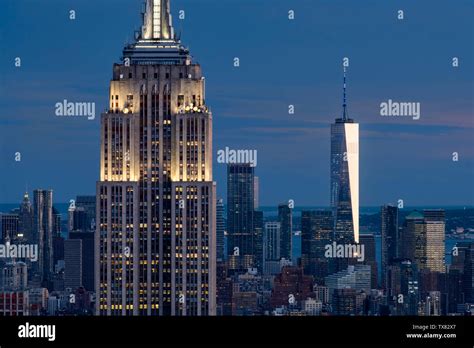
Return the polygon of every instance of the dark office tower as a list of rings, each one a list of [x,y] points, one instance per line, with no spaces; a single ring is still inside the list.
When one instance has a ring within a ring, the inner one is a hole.
[[[52,208],[53,220],[53,237],[57,237],[61,236],[61,232],[62,228],[61,223],[61,215],[59,211],[54,207]]]
[[[96,209],[96,196],[77,196],[75,204],[77,208],[83,209],[85,215],[84,219],[85,219],[84,223],[85,225],[82,229],[91,231],[95,231]]]
[[[464,286],[463,285],[465,296],[465,302],[474,302],[474,243],[470,243],[469,247],[465,249],[464,270],[464,278],[463,282]]]
[[[29,199],[28,193],[25,193],[22,202],[20,206],[19,215],[19,233],[23,235],[23,239],[27,241],[31,240],[33,236],[33,208]]]
[[[27,284],[28,274],[27,266],[25,262],[8,261],[0,269],[0,289],[5,290],[23,290],[27,288]],[[3,300],[1,305],[4,306]]]
[[[0,220],[1,242],[4,243],[7,238],[10,242],[16,239],[19,232],[19,215],[15,213],[0,213]]]
[[[385,287],[385,281],[387,266],[391,264],[391,260],[395,259],[399,256],[398,253],[398,247],[404,247],[401,245],[399,245],[398,230],[398,207],[390,205],[385,205],[381,207],[381,226],[382,248],[382,287],[386,288]]]
[[[134,42],[124,47],[122,62],[113,66],[113,77],[110,83],[108,111],[101,116],[101,153],[100,180],[97,184],[96,274],[97,315],[183,315],[194,316],[215,314],[216,282],[216,217],[215,184],[212,180],[212,115],[205,101],[205,80],[200,65],[194,62],[189,52],[174,34],[171,18],[169,0],[146,0],[141,31],[136,33]]]
[[[418,271],[415,264],[408,260],[398,259],[393,259],[391,264],[387,266],[386,285],[386,293],[390,302],[399,310],[395,314],[417,315],[417,306],[419,299]]]
[[[328,260],[325,256],[325,246],[331,243],[334,223],[332,213],[331,211],[302,211],[301,216],[302,259],[302,265],[306,274],[313,275],[318,282],[321,282],[328,274]]]
[[[223,199],[218,199],[216,206],[216,243],[217,251],[216,253],[217,261],[223,261],[225,253],[224,237],[225,233],[225,227],[224,206]]]
[[[83,273],[82,264],[82,241],[79,239],[70,239],[64,241],[64,253],[65,269],[64,284],[65,288],[71,288],[73,292],[78,288],[82,286]]]
[[[55,271],[55,267],[60,260],[64,260],[64,239],[61,235],[62,230],[61,219],[61,215],[57,209],[53,206],[52,210],[53,222],[53,231],[52,235],[53,251],[53,271]]]
[[[401,264],[401,289],[402,293],[406,294],[404,301],[406,308],[405,313],[408,315],[418,315],[419,291],[419,286],[418,275],[416,266],[412,263],[404,260]]]
[[[343,113],[342,118],[338,118],[331,126],[331,207],[333,211],[334,221],[334,238],[337,243],[349,243],[358,242],[359,238],[359,125],[348,117],[346,99],[346,75],[344,69],[343,108]]]
[[[281,222],[266,222],[264,228],[264,241],[263,245],[264,255],[264,261],[275,261],[279,262],[281,257],[280,252],[280,246]]]
[[[377,282],[378,273],[377,268],[376,251],[376,247],[375,238],[373,234],[360,234],[359,243],[364,246],[364,259],[363,264],[371,266],[371,289],[376,289],[378,281]]]
[[[60,236],[54,236],[53,239],[53,248],[54,262],[53,267],[56,267],[58,261],[63,260],[64,260],[64,241],[65,241],[64,237]]]
[[[400,258],[404,259],[408,259],[414,262],[415,258],[415,247],[417,236],[420,236],[423,232],[424,227],[423,224],[424,220],[424,216],[420,212],[415,210],[405,217],[398,250]]]
[[[94,291],[95,282],[94,263],[94,250],[95,242],[94,233],[78,231],[74,231],[69,234],[69,240],[80,240],[82,249],[81,261],[82,277],[82,286],[88,291]]]
[[[355,289],[349,288],[344,288],[342,289],[334,289],[332,297],[332,307],[334,315],[350,316],[357,314],[357,304],[356,302],[357,298],[357,294]]]
[[[90,224],[88,227],[86,213],[83,208],[74,207],[76,208],[70,208],[68,212],[68,230],[70,234],[73,231],[84,231],[90,229]]]
[[[34,215],[34,243],[38,244],[38,261],[33,265],[37,266],[33,270],[38,273],[43,284],[47,284],[51,278],[53,271],[53,259],[53,235],[55,223],[53,217],[53,190],[43,190],[39,189],[34,191],[33,207]]]
[[[227,276],[227,267],[225,262],[217,262],[217,288],[216,292],[217,296],[216,304],[217,302],[217,316],[228,316],[232,315],[232,300],[233,286],[233,282],[231,278]]]
[[[264,234],[263,211],[254,211],[254,224],[253,222],[254,230],[254,240],[255,266],[260,274],[263,272],[264,264]]]
[[[448,313],[457,313],[457,305],[465,303],[464,283],[463,280],[464,274],[457,269],[450,269],[447,275],[447,280],[446,284],[447,290],[447,301]]]
[[[292,225],[293,227],[292,218],[292,213],[293,209],[289,207],[289,203],[285,203],[278,206],[278,220],[281,226],[280,235],[280,254],[281,258],[284,258],[288,260],[292,260]]]
[[[86,232],[86,231],[93,232],[95,228],[96,208],[95,196],[77,196],[77,197],[74,203],[69,209],[69,214],[68,229],[69,231]]]
[[[452,255],[452,259],[450,267],[451,270],[455,269],[460,271],[462,273],[466,272],[465,271],[465,263],[466,255],[471,244],[470,242],[457,242],[455,248],[451,251]]]
[[[229,274],[246,273],[247,269],[256,265],[255,255],[254,232],[254,168],[249,164],[230,164],[227,168],[227,206],[228,256]]]

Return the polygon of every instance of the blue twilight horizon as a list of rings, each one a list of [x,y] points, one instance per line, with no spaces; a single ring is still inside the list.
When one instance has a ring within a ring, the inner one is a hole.
[[[330,125],[342,112],[342,59],[349,56],[348,81],[348,109],[350,117],[360,124],[360,206],[377,206],[403,198],[405,206],[474,205],[474,146],[472,140],[474,125],[474,25],[471,17],[474,7],[473,1],[413,1],[383,2],[372,0],[354,1],[271,0],[171,0],[175,29],[202,67],[206,78],[206,102],[212,109],[214,120],[214,153],[223,148],[259,150],[256,174],[260,179],[260,205],[274,205],[292,198],[296,205],[329,205],[329,187]],[[124,43],[133,39],[131,28],[139,28],[141,0],[76,1],[4,0],[0,13],[0,40],[4,48],[0,56],[0,93],[1,97],[0,138],[1,203],[19,203],[25,189],[53,188],[55,202],[65,202],[82,194],[94,195],[99,173],[99,119],[108,102],[108,86],[114,62],[118,62]],[[54,105],[64,100],[96,102],[96,120],[84,118],[61,118],[54,115]],[[380,103],[390,100],[421,103],[421,119],[380,116]],[[213,161],[219,197],[225,197],[226,166]],[[398,9],[404,9],[405,20],[397,20]],[[233,57],[240,57],[240,68],[233,67]],[[288,20],[289,9],[295,10],[295,21]],[[452,67],[452,57],[459,57],[459,67]],[[22,162],[14,162],[15,152],[21,152]],[[21,69],[14,66],[15,57],[21,57]],[[76,10],[76,20],[69,20],[70,9]],[[289,104],[295,105],[295,115],[288,115]],[[185,9],[186,19],[180,20],[177,13]],[[459,154],[459,161],[452,161],[454,151]]]

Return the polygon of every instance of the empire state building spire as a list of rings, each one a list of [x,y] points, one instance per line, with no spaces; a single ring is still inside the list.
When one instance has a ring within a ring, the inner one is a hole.
[[[143,23],[141,35],[141,38],[147,40],[174,40],[174,31],[172,25],[172,20],[170,12],[170,5],[169,0],[146,0],[146,7],[143,16]]]
[[[135,38],[135,42],[125,45],[122,58],[125,64],[136,64],[140,65],[159,64],[191,64],[191,57],[187,48],[182,45],[179,39],[175,37],[172,22],[172,17],[170,13],[170,0],[146,0],[145,4],[145,8],[142,14],[143,18],[143,24],[141,28],[141,32],[137,32]]]

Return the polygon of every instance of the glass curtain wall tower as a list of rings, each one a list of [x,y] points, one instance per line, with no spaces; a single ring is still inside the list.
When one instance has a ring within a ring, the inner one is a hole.
[[[343,113],[342,118],[338,118],[331,127],[331,207],[333,211],[334,221],[334,240],[338,243],[359,243],[359,125],[348,117],[346,97],[346,71],[344,68],[343,101]]]

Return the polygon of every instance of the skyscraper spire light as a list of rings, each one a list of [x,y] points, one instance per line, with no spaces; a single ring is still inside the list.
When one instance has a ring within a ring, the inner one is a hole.
[[[135,42],[128,45],[124,48],[122,58],[125,64],[139,65],[162,64],[174,65],[177,64],[191,64],[191,57],[188,49],[181,45],[180,40],[175,37],[170,9],[170,0],[146,0],[144,10],[142,14],[143,24],[141,28],[141,32],[137,33]]]
[[[174,40],[174,31],[172,25],[172,20],[170,12],[170,5],[169,0],[146,0],[145,9],[143,16],[143,22],[141,38],[145,40]]]

